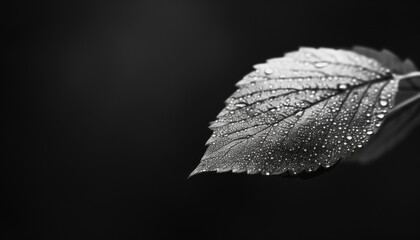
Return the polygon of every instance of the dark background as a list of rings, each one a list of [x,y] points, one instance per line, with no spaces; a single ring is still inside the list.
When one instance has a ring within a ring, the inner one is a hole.
[[[224,101],[235,89],[234,84],[250,71],[253,65],[303,46],[347,48],[357,44],[379,49],[388,48],[404,58],[408,57],[420,65],[420,49],[419,12],[417,6],[401,1],[387,2],[319,1],[157,1],[100,1],[96,2],[54,1],[18,1],[3,7],[3,20],[5,60],[2,82],[2,198],[4,202],[1,216],[6,222],[1,228],[2,239],[138,239],[194,237],[198,239],[234,238],[293,238],[312,237],[361,238],[384,237],[403,238],[420,236],[419,220],[420,184],[418,173],[420,169],[418,154],[419,128],[412,132],[402,144],[381,159],[367,166],[341,163],[331,171],[311,179],[224,173],[220,174],[208,173],[186,179],[190,172],[196,167],[206,148],[204,144],[211,134],[208,124],[224,106]]]

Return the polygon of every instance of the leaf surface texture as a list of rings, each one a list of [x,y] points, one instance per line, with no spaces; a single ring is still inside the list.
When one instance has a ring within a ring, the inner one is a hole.
[[[394,104],[399,80],[392,70],[378,61],[353,51],[324,48],[301,48],[297,51],[288,53],[284,57],[271,59],[265,63],[254,66],[255,70],[247,75],[237,83],[238,90],[227,99],[225,108],[218,114],[217,119],[209,127],[214,132],[207,142],[208,148],[196,169],[190,174],[193,175],[204,171],[261,173],[267,175],[287,173],[297,174],[303,171],[310,172],[317,170],[321,166],[327,168],[335,164],[338,160],[348,158],[352,153],[366,145],[369,140],[379,129],[386,115]]]

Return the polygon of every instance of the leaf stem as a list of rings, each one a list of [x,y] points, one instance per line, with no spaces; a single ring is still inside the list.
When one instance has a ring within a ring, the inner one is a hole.
[[[405,75],[400,75],[397,77],[401,80],[403,80],[411,78],[420,77],[420,72],[413,72],[409,73]]]
[[[393,114],[393,113],[397,112],[401,109],[411,104],[420,99],[420,93],[419,93],[415,95],[410,98],[399,104],[394,108],[390,110],[389,115]]]
[[[409,98],[403,102],[399,104],[394,108],[390,110],[389,115],[391,115],[397,112],[401,109],[404,108],[409,105],[420,99],[420,93],[418,93],[413,96]],[[399,79],[400,80],[404,80],[412,78],[420,77],[420,72],[412,72],[405,75],[401,75],[397,76]]]

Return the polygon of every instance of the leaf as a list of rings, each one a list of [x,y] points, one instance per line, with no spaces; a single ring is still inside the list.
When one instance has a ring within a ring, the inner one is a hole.
[[[218,119],[209,126],[214,132],[207,142],[209,146],[198,166],[190,175],[206,171],[233,172],[262,173],[266,175],[288,173],[297,174],[303,171],[310,172],[317,170],[321,166],[328,168],[342,159],[346,159],[354,152],[366,145],[378,130],[394,103],[400,77],[395,73],[407,70],[409,65],[399,66],[391,69],[384,66],[381,62],[352,51],[323,48],[301,48],[295,52],[287,53],[283,58],[268,59],[267,63],[255,65],[256,70],[250,73],[237,83],[238,89],[226,102],[227,106],[218,114]],[[394,62],[399,63],[395,58]]]

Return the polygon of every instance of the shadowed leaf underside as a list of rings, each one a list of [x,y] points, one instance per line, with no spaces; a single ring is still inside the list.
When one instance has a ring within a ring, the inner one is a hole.
[[[321,166],[327,168],[333,165],[339,160],[348,158],[352,153],[366,145],[369,140],[379,129],[386,115],[394,104],[399,79],[391,70],[375,60],[351,51],[322,48],[302,48],[295,52],[287,53],[284,57],[272,59],[263,64],[254,65],[255,70],[247,75],[237,83],[238,90],[227,99],[225,107],[210,126],[214,133],[207,142],[208,148],[198,166],[190,175],[206,171],[259,173],[270,175],[286,173],[297,174],[303,171],[310,172],[317,170]]]

